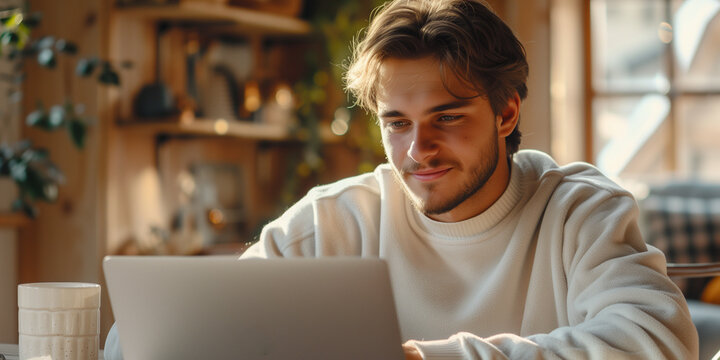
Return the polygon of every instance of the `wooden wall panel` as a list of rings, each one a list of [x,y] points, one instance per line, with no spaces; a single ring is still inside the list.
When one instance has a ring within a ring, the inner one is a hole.
[[[505,10],[504,19],[514,31],[516,35],[525,47],[530,70],[528,82],[529,95],[522,105],[521,112],[520,129],[523,134],[521,148],[529,148],[551,153],[550,82],[550,0],[537,0],[531,1],[511,0],[504,3]]]
[[[26,127],[22,131],[22,136],[49,150],[52,160],[65,172],[66,182],[60,188],[58,201],[53,204],[39,204],[39,216],[21,234],[19,244],[19,282],[54,281],[82,281],[102,283],[100,264],[104,248],[104,215],[101,165],[105,148],[103,143],[107,112],[101,109],[107,90],[99,86],[95,80],[77,78],[74,73],[75,62],[79,56],[94,55],[106,57],[107,21],[109,1],[81,0],[33,0],[31,4],[31,11],[39,11],[44,15],[41,24],[33,33],[35,37],[50,35],[71,40],[78,44],[79,54],[74,57],[61,57],[56,70],[43,69],[31,60],[26,63],[27,78],[24,85],[23,116],[34,109],[37,100],[42,100],[46,106],[63,103],[65,99],[84,104],[86,117],[94,120],[88,132],[84,151],[74,148],[65,131],[50,133]],[[102,304],[108,304],[106,296]],[[103,340],[107,329],[103,329]]]

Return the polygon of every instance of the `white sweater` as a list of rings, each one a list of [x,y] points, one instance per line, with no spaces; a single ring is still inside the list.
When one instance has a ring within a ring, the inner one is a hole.
[[[311,257],[345,255],[385,258],[388,262],[402,335],[405,340],[412,339],[426,359],[698,359],[698,339],[683,296],[665,274],[665,261],[662,253],[643,242],[637,224],[638,210],[634,198],[588,164],[578,163],[560,167],[548,156],[536,151],[521,151],[514,156],[509,185],[501,197],[486,211],[473,218],[455,223],[436,222],[418,212],[407,199],[387,165],[381,165],[373,172],[315,188],[279,218],[265,227],[258,241],[242,257]]]

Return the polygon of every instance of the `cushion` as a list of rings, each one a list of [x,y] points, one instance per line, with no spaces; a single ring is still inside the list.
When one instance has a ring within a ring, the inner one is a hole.
[[[651,194],[641,202],[643,229],[646,242],[656,247],[665,253],[668,262],[681,263],[699,263],[720,261],[720,197],[710,197],[682,196],[666,194]],[[674,279],[688,298],[699,299],[705,285],[711,279],[703,278],[697,279]]]

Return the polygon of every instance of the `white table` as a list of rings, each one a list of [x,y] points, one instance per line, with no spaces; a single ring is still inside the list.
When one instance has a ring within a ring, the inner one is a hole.
[[[7,360],[18,360],[18,344],[0,344],[0,354],[3,354]],[[104,360],[103,354],[103,350],[99,348],[98,360]]]

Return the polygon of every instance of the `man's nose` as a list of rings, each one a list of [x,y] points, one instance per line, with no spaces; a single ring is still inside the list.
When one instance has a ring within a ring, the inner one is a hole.
[[[438,142],[438,135],[435,130],[430,126],[416,126],[413,130],[411,142],[407,152],[407,155],[417,163],[422,163],[437,154],[439,149]]]

